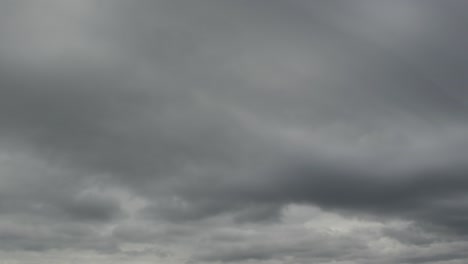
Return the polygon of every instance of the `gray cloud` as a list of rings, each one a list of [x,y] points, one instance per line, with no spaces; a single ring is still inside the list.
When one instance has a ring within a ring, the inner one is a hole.
[[[0,256],[28,263],[31,250],[48,262],[51,253],[67,262],[86,251],[90,261],[120,263],[165,261],[169,263],[202,262],[277,263],[326,263],[339,260],[345,263],[462,263],[466,258],[466,208],[468,138],[466,76],[467,63],[466,4],[462,1],[340,1],[243,1],[181,0],[169,1],[19,0],[0,3]],[[299,205],[322,210],[305,210],[300,217],[287,209]],[[336,226],[313,229],[304,226],[321,226],[320,221],[337,221]],[[392,226],[392,220],[412,223],[406,228]]]

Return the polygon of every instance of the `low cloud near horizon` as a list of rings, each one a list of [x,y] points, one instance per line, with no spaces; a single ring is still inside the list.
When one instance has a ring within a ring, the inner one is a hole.
[[[423,264],[460,264],[468,262],[468,33],[468,2],[460,0],[330,0],[134,0],[6,0],[0,2],[0,258],[4,263],[177,264],[237,263],[242,264]]]

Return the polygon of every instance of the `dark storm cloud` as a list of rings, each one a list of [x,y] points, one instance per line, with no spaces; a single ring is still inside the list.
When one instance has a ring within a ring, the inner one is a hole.
[[[465,227],[466,211],[464,207],[468,185],[466,174],[466,166],[457,162],[448,162],[442,165],[437,164],[437,160],[429,161],[421,167],[406,169],[401,169],[398,162],[389,162],[390,169],[375,170],[369,169],[373,166],[341,166],[348,162],[337,162],[333,160],[309,160],[308,164],[297,164],[293,167],[275,171],[256,183],[252,181],[234,184],[218,184],[215,189],[186,187],[179,193],[186,199],[167,203],[165,207],[156,207],[155,215],[175,220],[191,220],[242,208],[247,208],[251,205],[256,215],[247,219],[258,220],[274,217],[278,213],[279,205],[290,203],[312,203],[325,208],[367,212],[373,214],[406,217],[438,225],[463,234],[467,231]],[[367,157],[375,163],[381,162],[377,159]],[[450,160],[455,161],[459,157],[455,157]],[[403,155],[403,159],[410,158]]]
[[[161,244],[179,252],[196,247],[183,240],[197,244],[198,228],[208,232],[213,224],[217,228],[249,226],[273,233],[281,231],[283,209],[292,204],[314,205],[348,216],[358,215],[413,221],[416,228],[406,231],[387,229],[380,234],[403,245],[464,244],[468,216],[466,208],[468,139],[467,46],[465,1],[304,1],[232,1],[228,0],[162,1],[19,0],[1,2],[0,7],[0,190],[0,224],[9,225],[0,231],[0,250],[94,249],[105,252],[151,252],[149,248],[123,250],[131,244]],[[324,262],[334,259],[357,261],[379,259],[364,249],[365,241],[353,247],[351,238],[337,239],[323,246],[313,239],[300,243],[293,240],[294,231],[283,244],[256,242],[231,248],[229,240],[220,239],[219,247],[193,254],[194,260],[210,262],[272,261],[295,255],[304,264],[310,259]],[[463,255],[443,248],[437,256],[426,253],[400,261],[411,263],[463,259]],[[77,223],[85,224],[87,232],[66,236]],[[189,232],[170,233],[171,225],[188,225]],[[435,230],[447,238],[442,241],[428,234]],[[23,228],[28,225],[43,227],[40,233]],[[105,234],[92,234],[92,228],[101,228]],[[393,255],[381,263],[399,261]],[[55,232],[51,226],[64,226],[62,231]],[[129,224],[149,230],[121,227]],[[373,236],[357,232],[362,240]]]

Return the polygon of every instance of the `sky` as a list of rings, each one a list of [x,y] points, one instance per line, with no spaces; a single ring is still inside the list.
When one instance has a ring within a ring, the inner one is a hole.
[[[0,264],[157,264],[468,264],[468,1],[460,0],[35,0],[2,0],[0,4]]]

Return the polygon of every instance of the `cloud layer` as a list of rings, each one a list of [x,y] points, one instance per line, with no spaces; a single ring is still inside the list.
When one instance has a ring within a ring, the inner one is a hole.
[[[468,204],[468,129],[467,54],[468,38],[465,33],[467,4],[462,1],[403,0],[391,1],[323,1],[139,0],[135,1],[57,0],[9,0],[0,3],[0,257],[9,263],[243,263],[442,263],[466,263]]]

